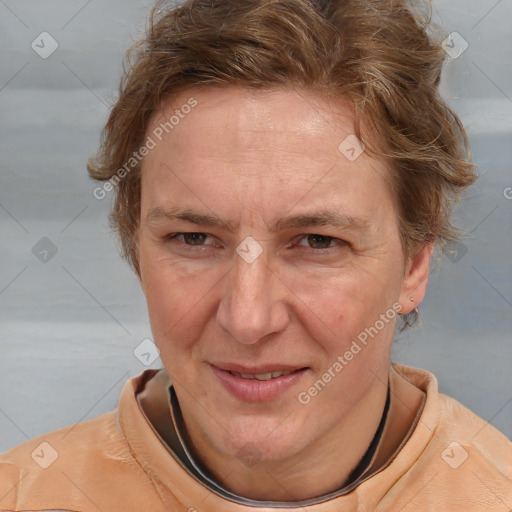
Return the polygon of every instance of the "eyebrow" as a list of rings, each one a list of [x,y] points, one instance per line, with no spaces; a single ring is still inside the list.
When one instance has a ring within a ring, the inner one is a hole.
[[[346,215],[336,211],[330,210],[323,210],[305,214],[289,215],[278,220],[269,230],[274,233],[282,230],[321,226],[328,226],[345,229],[348,228],[364,230],[369,228],[370,224],[369,220],[361,217]],[[154,207],[148,214],[145,221],[147,225],[153,223],[163,220],[179,220],[210,228],[221,228],[231,232],[235,231],[235,227],[231,222],[224,220],[217,216],[196,211],[190,209],[172,208],[167,209],[160,207]]]
[[[370,224],[369,220],[361,217],[346,215],[336,211],[328,210],[321,210],[323,211],[314,212],[306,214],[292,215],[279,219],[271,229],[272,233],[280,230],[320,226],[328,226],[345,229],[350,228],[363,230],[369,228]]]
[[[167,209],[160,207],[156,207],[150,210],[146,218],[146,224],[157,222],[163,220],[180,220],[207,227],[213,227],[222,228],[230,231],[234,231],[234,226],[230,223],[221,219],[214,215],[198,212],[190,209],[172,208]]]

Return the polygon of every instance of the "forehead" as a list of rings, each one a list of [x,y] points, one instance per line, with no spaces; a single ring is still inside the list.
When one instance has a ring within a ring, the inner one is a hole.
[[[345,202],[357,209],[358,198],[376,201],[388,192],[387,182],[389,173],[383,160],[372,159],[366,154],[354,134],[355,129],[353,112],[350,102],[339,100],[334,101],[308,91],[291,89],[255,90],[240,87],[229,86],[186,90],[165,104],[152,116],[146,134],[156,140],[156,146],[143,161],[143,205],[149,201],[155,206],[183,197],[193,190],[203,199],[213,192],[224,199],[235,200],[244,190],[251,190],[261,203],[279,193],[279,203],[295,203],[303,196],[312,203],[319,203],[332,197],[336,202],[336,195],[345,196]],[[189,190],[178,194],[175,187],[182,188],[184,178]]]
[[[341,100],[334,101],[309,91],[279,88],[266,90],[257,90],[234,86],[215,86],[204,89],[191,89],[184,91],[164,104],[152,117],[148,126],[148,132],[158,130],[159,125],[164,128],[163,137],[172,131],[172,137],[168,137],[168,142],[178,144],[189,141],[190,131],[185,128],[187,124],[193,123],[196,135],[195,142],[206,150],[212,144],[218,153],[224,150],[231,152],[234,148],[251,151],[264,149],[257,141],[268,144],[267,149],[291,146],[294,141],[304,147],[304,153],[316,147],[315,156],[338,157],[337,151],[330,154],[320,155],[314,139],[320,136],[325,136],[328,130],[335,140],[354,132],[354,118],[351,104]],[[171,130],[165,130],[166,124],[172,117],[174,122],[179,121]],[[198,104],[189,112],[187,105],[193,102]]]

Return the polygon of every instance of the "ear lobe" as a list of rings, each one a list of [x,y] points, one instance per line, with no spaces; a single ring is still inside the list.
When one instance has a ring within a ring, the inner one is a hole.
[[[407,314],[414,310],[423,300],[426,291],[428,280],[431,256],[434,246],[432,242],[424,246],[416,253],[409,260],[406,267],[406,272],[402,286],[400,297],[400,303],[402,307],[401,314]]]

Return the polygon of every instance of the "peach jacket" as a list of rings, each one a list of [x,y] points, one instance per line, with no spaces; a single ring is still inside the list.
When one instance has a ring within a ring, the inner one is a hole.
[[[148,370],[126,382],[116,409],[97,418],[49,433],[24,443],[0,456],[0,511],[149,512],[179,511],[188,512],[223,512],[288,511],[299,510],[303,512],[381,511],[400,512],[422,511],[507,512],[512,510],[512,443],[492,426],[456,401],[438,392],[437,381],[429,372],[394,364],[397,373],[423,391],[426,397],[414,427],[400,448],[382,468],[341,495],[306,506],[290,503],[285,505],[263,502],[247,505],[220,495],[191,474],[159,435],[149,419],[140,399],[150,381],[158,382],[159,393],[169,402],[169,379],[163,370]],[[169,409],[156,420],[171,423]]]

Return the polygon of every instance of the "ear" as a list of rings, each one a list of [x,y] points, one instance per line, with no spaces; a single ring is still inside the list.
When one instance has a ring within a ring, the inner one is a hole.
[[[433,249],[433,243],[429,243],[416,252],[407,260],[405,276],[403,281],[400,295],[401,313],[406,314],[414,310],[423,300],[426,290],[428,281],[430,262]]]

